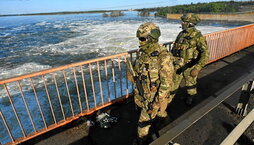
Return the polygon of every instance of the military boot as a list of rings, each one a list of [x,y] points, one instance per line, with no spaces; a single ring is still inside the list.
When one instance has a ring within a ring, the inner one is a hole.
[[[196,94],[194,95],[188,95],[185,100],[185,104],[188,106],[191,106],[193,103],[193,98],[195,98]]]
[[[147,136],[143,137],[138,137],[135,139],[134,140],[132,145],[146,145],[147,143],[146,142]]]
[[[171,119],[168,114],[167,116],[162,118],[163,117],[157,117],[155,122],[156,128],[160,129],[164,127],[171,122]]]

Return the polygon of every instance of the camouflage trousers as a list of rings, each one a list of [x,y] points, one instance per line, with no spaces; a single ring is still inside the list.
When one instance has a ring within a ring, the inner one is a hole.
[[[197,76],[195,77],[191,76],[190,74],[193,69],[195,66],[192,67],[187,69],[183,72],[180,74],[175,74],[173,78],[174,84],[171,94],[171,98],[173,98],[177,91],[180,85],[180,84],[184,78],[186,89],[187,87],[187,92],[189,95],[193,95],[197,94]]]
[[[139,123],[137,131],[138,135],[138,137],[142,138],[143,137],[148,135],[151,125],[152,120],[157,116],[160,117],[166,117],[167,115],[166,109],[169,101],[170,99],[169,97],[161,98],[156,98],[152,105],[152,110],[147,111],[147,107],[143,106],[145,105],[141,102],[140,97],[142,97],[136,94],[134,97],[134,98],[136,105],[140,107],[141,108],[141,112],[139,118]]]
[[[138,130],[137,128],[138,136],[138,137],[142,138],[148,135],[150,127],[151,127],[152,123],[151,121],[156,117],[159,110],[159,106],[156,106],[153,108],[154,109],[148,112],[146,109],[142,108],[139,118],[138,123],[139,121]],[[146,121],[146,125],[140,126],[140,124],[145,123]]]

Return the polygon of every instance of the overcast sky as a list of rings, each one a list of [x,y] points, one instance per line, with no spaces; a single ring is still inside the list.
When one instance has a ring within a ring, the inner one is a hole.
[[[169,6],[177,5],[182,4],[186,4],[202,2],[206,2],[219,1],[217,0],[0,0],[0,15],[3,14],[13,14],[36,13],[53,12],[70,11],[78,11],[99,10],[122,9],[148,8],[150,7]],[[237,1],[245,1],[243,0],[234,0]],[[225,1],[231,1],[229,0],[222,0]]]

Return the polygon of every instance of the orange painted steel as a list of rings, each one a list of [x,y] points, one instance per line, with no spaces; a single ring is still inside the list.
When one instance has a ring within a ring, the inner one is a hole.
[[[72,114],[72,116],[74,116],[74,112],[72,102],[71,100],[70,93],[67,81],[65,72],[63,71],[61,72],[63,72],[65,84],[67,93],[70,106]]]
[[[48,74],[54,72],[63,70],[74,67],[87,64],[94,63],[94,62],[107,60],[113,58],[117,58],[119,56],[123,56],[128,55],[128,52],[124,52],[124,53],[117,54],[109,56],[103,57],[98,58],[85,61],[74,63],[67,65],[57,67],[36,72],[23,75],[16,77],[11,78],[2,80],[0,80],[0,84],[4,84],[20,80],[32,77],[40,76],[46,74]]]
[[[254,44],[254,24],[249,24],[251,25],[246,25],[244,26],[226,30],[209,34],[205,35],[206,39],[208,43],[208,48],[210,55],[209,62],[207,63],[211,63],[220,59],[224,57],[232,54],[245,48],[250,46]]]
[[[75,81],[76,89],[78,97],[78,100],[80,108],[80,112],[82,112],[83,108],[82,110],[82,105],[80,96],[78,84],[77,79],[76,71],[74,67],[73,68],[74,79]]]
[[[18,86],[20,90],[22,98],[26,108],[28,114],[32,125],[35,132],[36,132],[36,128],[35,127],[34,122],[29,109],[27,103],[26,99],[25,99],[23,91],[19,81],[16,82],[18,82]]]
[[[47,97],[50,107],[51,112],[55,123],[56,123],[56,119],[55,114],[53,110],[52,104],[50,100],[49,91],[48,93],[47,85],[45,81],[44,75],[42,75],[42,78],[44,85],[47,96]]]
[[[3,80],[0,80],[0,85],[3,85],[12,109],[13,109],[15,117],[22,132],[23,136],[16,138],[13,135],[3,112],[0,107],[0,119],[2,119],[6,130],[11,140],[12,141],[6,144],[17,144],[25,141],[40,135],[51,130],[67,124],[79,118],[79,117],[91,114],[98,110],[111,105],[116,102],[121,101],[129,97],[129,94],[133,88],[133,85],[129,83],[126,76],[127,72],[126,66],[120,63],[125,63],[128,57],[133,61],[136,55],[137,58],[139,52],[136,49],[128,52],[118,54],[89,60],[70,64],[24,75]],[[205,35],[207,40],[210,54],[209,63],[213,62],[231,54],[250,46],[254,44],[254,24],[253,24],[213,33]],[[23,128],[23,126],[12,99],[12,93],[15,89],[15,87],[8,86],[13,82],[17,82],[19,90],[31,123],[31,127],[34,131],[31,133],[26,134]],[[37,130],[32,116],[25,98],[25,91],[22,87],[21,81],[26,79],[30,80],[30,86],[32,89],[37,105],[39,109],[38,112],[43,120],[44,128]],[[55,93],[60,106],[60,114],[62,114],[61,120],[57,119],[57,111],[54,111],[55,106],[52,101],[54,97],[51,92]],[[45,114],[38,97],[44,97],[49,105],[49,111]],[[33,80],[38,77],[42,79],[38,81],[37,85],[41,85],[41,88],[45,94],[44,96],[40,96]],[[65,105],[69,105],[70,116],[68,116],[68,110],[66,111],[62,100],[65,96],[61,94],[64,89],[66,93],[65,102],[68,101]],[[54,122],[48,125],[45,116],[52,116],[53,121]],[[172,42],[163,44],[171,51]],[[77,105],[79,109],[78,113],[75,113],[75,108]],[[77,96],[76,104],[73,100]],[[75,90],[73,95],[70,90]],[[55,89],[51,89],[53,84]],[[61,72],[62,76],[57,73]],[[50,76],[50,78],[46,78],[46,76]],[[126,85],[124,89],[124,81]],[[118,81],[120,85],[117,86]],[[81,68],[78,70],[75,68]],[[72,76],[75,79],[71,79]],[[122,80],[124,77],[125,81]]]
[[[31,78],[30,79],[31,85],[35,96],[36,100],[39,110],[40,113],[44,124],[45,128],[47,128],[47,125],[45,119],[44,114],[41,107],[40,101],[39,101],[37,93],[33,82]]]
[[[81,113],[78,114],[72,117],[66,118],[66,120],[62,120],[60,121],[56,124],[49,125],[47,129],[43,128],[44,129],[37,130],[37,132],[32,133],[26,136],[27,137],[22,137],[15,140],[14,140],[12,136],[13,141],[8,143],[6,143],[6,145],[13,144],[18,144],[31,139],[38,136],[43,134],[54,129],[58,128],[67,124],[73,121],[78,119],[83,116],[90,115],[99,110],[106,107],[111,105],[117,102],[120,102],[128,98],[129,96],[127,95],[122,97],[121,97],[111,101],[103,105],[95,107],[96,108],[91,109],[88,111],[86,110]],[[0,116],[3,117],[1,110],[0,111]],[[11,132],[10,135],[12,135]],[[6,124],[5,120],[4,121]]]
[[[59,91],[58,86],[55,75],[56,74],[52,73],[53,78],[56,90],[57,94],[58,100],[60,104],[61,111],[64,119],[65,120],[66,116],[65,118],[65,114],[62,104],[61,97]]]
[[[97,64],[97,70],[99,82],[100,92],[101,100],[103,106],[104,103],[104,97],[102,89],[102,84],[100,70],[100,66],[98,61]]]
[[[116,83],[115,77],[118,77],[114,73],[115,71],[114,60],[120,60],[121,57],[127,57],[129,53],[123,53],[110,56],[76,63],[46,70],[4,80],[0,82],[4,87],[7,93],[7,96],[15,114],[18,125],[22,132],[23,136],[18,138],[13,136],[12,132],[8,125],[8,120],[5,119],[2,112],[0,114],[3,121],[7,130],[12,141],[10,144],[15,144],[23,142],[44,133],[53,129],[64,125],[82,116],[90,114],[100,109],[110,105],[115,102],[124,99],[128,97],[128,93],[119,99],[116,95],[116,85],[114,85],[114,96],[112,101],[110,98],[110,91],[108,98],[106,102],[104,102],[102,88],[102,82],[100,74],[100,62],[104,63],[105,70],[108,70],[107,60],[112,62],[111,68],[112,72],[112,76],[107,72],[106,76],[108,81],[112,78],[114,83]],[[12,100],[11,91],[7,90],[12,88],[7,85],[13,82],[18,82],[17,86],[21,92],[21,96],[23,100],[25,108],[29,108],[25,101],[25,97],[24,90],[22,90],[22,84],[18,83],[26,79],[30,80],[30,86],[35,98],[38,109],[38,114],[42,120],[44,125],[43,129],[36,130],[37,127],[29,110],[27,112],[31,123],[31,127],[34,131],[31,133],[26,134],[22,125],[23,125],[17,112],[14,104]],[[72,70],[73,78],[74,85],[72,89],[76,87],[76,92],[78,95],[78,101],[80,112],[76,113],[74,112],[72,98],[74,96],[71,96],[68,82],[70,79],[67,74],[68,69]],[[94,84],[96,83],[93,77],[94,76],[93,71],[92,63],[97,63],[98,80],[100,85],[100,92],[101,104],[97,104],[95,88]],[[68,98],[68,103],[70,104],[70,108],[71,116],[67,118],[65,110],[63,106],[62,97],[60,89],[60,85],[65,86]],[[44,113],[42,109],[42,105],[39,100],[39,97],[44,97],[48,101],[49,107],[49,111],[47,115],[52,115],[53,123],[49,124],[46,121]],[[89,72],[90,78],[89,78],[92,84],[92,96],[88,96],[87,89],[85,74],[84,65],[88,65],[87,69]],[[60,111],[62,115],[62,121],[56,118],[57,113],[53,109],[57,106],[52,103],[53,97],[52,92],[56,92],[56,97],[59,103],[60,107]],[[45,96],[39,96],[38,91],[33,80],[36,76],[41,78],[41,86],[45,93]],[[80,85],[83,86],[84,92],[84,99],[86,102],[86,107],[84,110],[82,107],[81,96],[79,87]],[[79,85],[78,81],[77,76],[78,71],[74,67],[80,67],[82,81]],[[57,76],[59,71],[63,76],[63,81],[59,81]],[[48,75],[52,81],[49,83],[46,77],[44,77]],[[54,85],[55,89],[50,91],[50,85]],[[89,101],[88,97],[93,97],[94,102]],[[118,69],[121,70],[121,66],[118,62]],[[117,73],[121,79],[121,72]],[[90,107],[90,103],[94,103],[94,106]],[[109,91],[109,82],[106,83],[108,84],[107,88]],[[3,94],[0,95],[3,96]]]
[[[105,59],[104,61],[104,66],[106,79],[107,85],[108,97],[108,101],[110,101],[110,92],[108,80],[109,80],[108,77],[107,65],[107,61]]]
[[[82,66],[80,66],[82,75],[82,80],[84,91],[86,103],[87,109],[88,111],[90,109],[88,101],[88,97],[87,92],[85,80],[84,73]]]
[[[24,137],[26,137],[26,135],[22,124],[20,120],[20,117],[18,115],[17,110],[14,104],[8,89],[6,85],[4,83],[4,87],[7,93],[7,95],[13,110],[16,118],[18,122],[18,124],[21,130]]]
[[[121,61],[119,56],[117,60],[118,62],[118,74],[120,78],[120,92],[121,92],[120,96],[123,96],[122,87],[122,76],[121,73],[122,75],[121,70],[122,72],[121,67],[121,62],[120,64]]]
[[[112,72],[112,76],[114,88],[114,92],[115,100],[117,98],[116,93],[116,84],[115,73],[115,69],[114,64],[112,58],[111,60],[111,64],[112,64],[111,68]]]
[[[10,130],[9,125],[8,125],[4,116],[2,113],[1,108],[0,111],[0,115],[3,121],[9,136],[10,136],[10,137],[12,141],[11,143],[14,143],[15,141],[13,136]]]

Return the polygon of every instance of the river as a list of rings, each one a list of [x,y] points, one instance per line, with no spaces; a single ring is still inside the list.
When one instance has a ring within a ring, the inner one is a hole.
[[[160,27],[162,34],[160,38],[160,43],[174,40],[181,29],[179,27],[181,22],[157,17],[138,17],[136,12],[125,12],[125,15],[121,17],[108,17],[104,18],[101,13],[91,14],[59,15],[33,16],[22,16],[0,17],[0,79],[7,78],[27,73],[75,62],[97,57],[123,52],[129,50],[138,48],[138,39],[134,36],[139,25],[145,22],[151,21],[155,23]],[[196,27],[204,34],[222,30],[242,25],[242,23],[225,23],[212,21],[208,22],[202,22]]]

